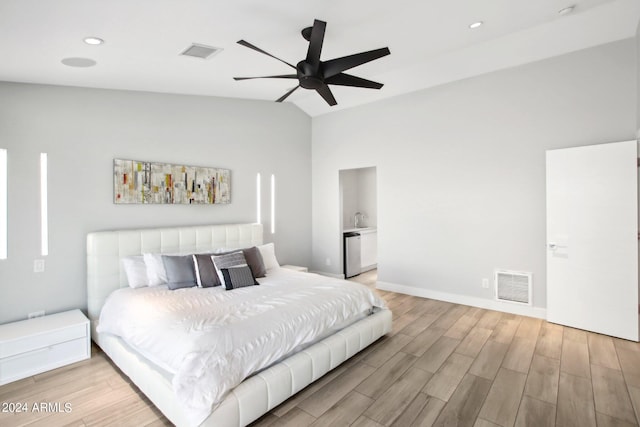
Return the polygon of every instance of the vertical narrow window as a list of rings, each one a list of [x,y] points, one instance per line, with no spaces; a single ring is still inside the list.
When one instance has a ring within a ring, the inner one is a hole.
[[[40,153],[40,190],[41,220],[41,255],[44,256],[48,255],[48,168],[47,153]]]
[[[8,237],[7,233],[8,225],[7,227],[8,219],[8,205],[7,201],[8,197],[8,174],[7,149],[0,149],[0,259],[7,259],[8,253]]]
[[[275,176],[273,173],[271,176],[271,233],[274,234],[275,232]]]
[[[261,177],[260,173],[257,173],[256,184],[256,192],[257,196],[256,203],[256,222],[260,224],[261,222]]]

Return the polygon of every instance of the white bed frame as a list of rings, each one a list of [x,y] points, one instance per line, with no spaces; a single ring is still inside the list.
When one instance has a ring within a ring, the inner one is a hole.
[[[204,252],[224,248],[248,247],[263,244],[263,229],[261,224],[236,224],[111,231],[90,233],[87,238],[87,270],[88,314],[91,321],[92,338],[114,362],[163,413],[170,421],[179,426],[188,426],[187,417],[176,401],[171,382],[171,375],[150,362],[117,337],[95,333],[100,311],[108,295],[118,288],[128,286],[120,261],[122,257],[147,253],[165,253],[178,254]],[[232,391],[208,418],[203,422],[202,426],[231,427],[246,426],[381,337],[391,331],[391,312],[385,309],[377,312],[269,368],[247,379]]]

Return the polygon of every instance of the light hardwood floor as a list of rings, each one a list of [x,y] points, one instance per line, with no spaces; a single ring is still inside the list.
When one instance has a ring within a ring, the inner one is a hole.
[[[542,320],[399,294],[379,291],[393,311],[394,325],[391,333],[282,404],[254,423],[252,427],[309,426],[472,426],[476,427],[515,426],[638,426],[640,407],[640,344],[548,323]],[[94,349],[93,357],[89,360],[0,387],[0,402],[27,402],[29,413],[16,414],[0,413],[0,426],[158,426],[170,424],[111,363],[101,351]],[[39,402],[70,403],[72,411],[68,413],[32,412],[32,405]],[[376,278],[374,270],[353,279],[374,287]]]

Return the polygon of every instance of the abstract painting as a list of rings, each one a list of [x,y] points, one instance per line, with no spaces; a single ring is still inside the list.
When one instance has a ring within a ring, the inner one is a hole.
[[[114,159],[114,203],[119,204],[225,204],[230,203],[230,170],[217,168],[177,165],[172,164],[119,159]]]

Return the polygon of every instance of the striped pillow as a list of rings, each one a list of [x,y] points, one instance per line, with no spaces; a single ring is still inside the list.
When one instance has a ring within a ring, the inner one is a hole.
[[[249,266],[244,266],[225,268],[221,269],[224,279],[226,290],[230,290],[250,286],[259,285],[253,276],[252,271]]]
[[[212,260],[219,278],[222,285],[225,285],[225,280],[221,270],[225,268],[238,267],[243,266],[247,266],[247,262],[244,255],[240,249],[240,251],[229,253],[222,255],[211,256]]]

